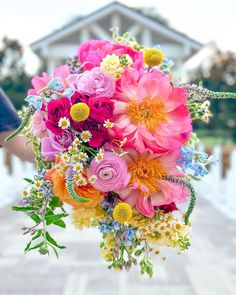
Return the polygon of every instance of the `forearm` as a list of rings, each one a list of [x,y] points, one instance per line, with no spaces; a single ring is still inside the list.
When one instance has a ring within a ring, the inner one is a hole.
[[[0,145],[4,147],[12,153],[21,159],[27,161],[34,163],[35,156],[33,152],[31,143],[26,144],[27,140],[28,140],[26,136],[17,136],[7,143],[4,143],[4,139],[9,135],[13,132],[12,131],[8,131],[0,134]]]

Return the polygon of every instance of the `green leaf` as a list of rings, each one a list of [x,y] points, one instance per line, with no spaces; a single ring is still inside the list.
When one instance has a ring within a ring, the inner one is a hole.
[[[68,216],[68,214],[63,213],[59,214],[46,216],[45,215],[46,225],[55,224],[55,222],[57,222],[63,218]]]
[[[42,230],[38,230],[37,232],[26,246],[24,250],[24,252],[28,252],[32,242],[33,241],[40,237],[42,233]]]
[[[45,235],[48,242],[53,245],[60,249],[65,249],[66,247],[62,245],[59,245],[51,236],[47,231]]]
[[[34,182],[34,181],[28,178],[23,178],[25,181],[31,184],[35,183]]]
[[[66,228],[66,225],[64,221],[63,220],[59,220],[59,221],[53,223],[53,224],[63,228]]]
[[[41,222],[41,218],[35,213],[31,214],[29,216],[31,219],[35,221],[35,223],[40,223]]]
[[[24,212],[29,211],[33,211],[37,209],[31,206],[24,207],[16,206],[12,206],[12,208],[11,206],[12,210],[16,211],[20,211]]]
[[[43,241],[38,244],[28,249],[27,252],[41,247],[44,245],[44,241]]]
[[[54,196],[53,197],[49,203],[50,206],[53,207],[60,207],[64,204],[63,203],[58,197]]]
[[[57,252],[56,248],[51,245],[52,244],[49,244],[50,246],[53,250],[57,258],[59,258],[58,252]]]

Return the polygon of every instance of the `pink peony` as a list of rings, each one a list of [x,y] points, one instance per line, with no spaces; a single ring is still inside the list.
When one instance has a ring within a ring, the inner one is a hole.
[[[33,135],[40,138],[43,137],[45,137],[47,134],[47,129],[45,123],[46,113],[39,110],[36,110],[33,116],[32,117],[32,123],[31,127]]]
[[[100,64],[104,57],[112,52],[112,45],[113,44],[108,41],[104,40],[88,40],[81,44],[81,45],[78,50],[77,54],[84,69],[87,70],[91,70],[92,68],[100,66]]]
[[[103,192],[107,192],[112,191],[123,189],[128,183],[130,179],[130,175],[128,173],[128,168],[123,158],[118,155],[111,152],[104,152],[103,158],[100,162],[96,162],[96,159],[92,160],[91,164],[87,171],[89,177],[94,175],[98,178],[92,185],[97,189]]]
[[[90,118],[100,123],[104,123],[105,120],[110,119],[112,118],[113,114],[114,106],[114,102],[113,102],[108,98],[98,97],[100,98],[94,97],[92,98],[90,98],[88,104],[90,108]]]
[[[41,153],[43,157],[46,161],[55,161],[55,157],[58,153],[58,152],[52,145],[52,143],[49,137],[43,137],[41,140]]]
[[[70,119],[70,106],[71,108],[70,102],[68,98],[62,98],[55,100],[51,100],[48,104],[48,119],[45,123],[47,128],[55,134],[58,135],[62,134],[65,131],[58,126],[58,125],[60,118],[65,117],[69,119]]]
[[[67,80],[71,83],[70,85],[78,92],[88,96],[105,97],[111,98],[114,94],[115,90],[115,82],[112,77],[105,73],[100,70],[100,68],[95,68],[90,71],[87,71],[82,74],[74,75],[69,76]]]
[[[128,54],[132,59],[134,63],[135,69],[139,69],[144,66],[143,65],[143,53],[140,51],[136,51],[134,50],[130,47],[125,45],[119,44],[114,44],[108,41],[104,40],[89,40],[80,45],[77,54],[80,60],[82,65],[85,70],[90,70],[96,67],[100,66],[100,64],[104,58],[105,57],[110,54],[114,54],[119,55]]]
[[[151,218],[154,216],[154,207],[170,204],[173,202],[184,202],[188,194],[188,190],[177,184],[171,183],[163,179],[166,175],[176,176],[180,176],[182,175],[176,167],[176,160],[179,156],[179,152],[175,151],[161,155],[151,154],[147,152],[141,154],[131,148],[124,157],[125,161],[126,161],[131,178],[127,188],[115,191],[121,199],[133,206],[134,206],[144,215]]]
[[[147,150],[157,153],[164,153],[173,150],[178,149],[184,142],[188,140],[192,129],[192,123],[189,111],[186,105],[187,101],[187,93],[182,88],[172,87],[170,78],[160,71],[155,71],[146,73],[140,77],[137,71],[126,70],[120,81],[120,84],[114,100],[115,106],[113,120],[115,124],[114,133],[112,135],[121,139],[127,137],[127,146],[134,147],[141,153]]]

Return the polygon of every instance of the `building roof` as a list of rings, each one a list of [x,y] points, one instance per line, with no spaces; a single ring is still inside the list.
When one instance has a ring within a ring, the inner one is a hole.
[[[66,24],[60,28],[54,31],[42,38],[36,41],[31,44],[32,49],[36,51],[44,45],[48,43],[54,42],[72,32],[79,29],[100,18],[113,12],[119,12],[128,16],[131,18],[137,19],[145,25],[155,30],[161,29],[164,34],[168,35],[177,40],[184,42],[190,43],[193,48],[198,50],[202,47],[201,43],[174,29],[169,26],[162,21],[158,19],[148,15],[139,9],[133,9],[119,2],[115,1],[108,5],[101,8],[89,14],[84,16],[80,16],[72,21]]]

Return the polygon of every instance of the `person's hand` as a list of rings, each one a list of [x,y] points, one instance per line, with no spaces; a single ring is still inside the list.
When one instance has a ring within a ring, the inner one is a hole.
[[[28,140],[26,136],[22,135],[23,136],[17,136],[15,137],[10,141],[6,143],[4,142],[5,138],[11,134],[12,132],[12,130],[10,131],[0,133],[0,145],[2,146],[21,159],[25,161],[28,161],[34,163],[35,161],[35,154],[34,154],[32,149],[32,145],[29,143],[26,144],[27,140]]]

